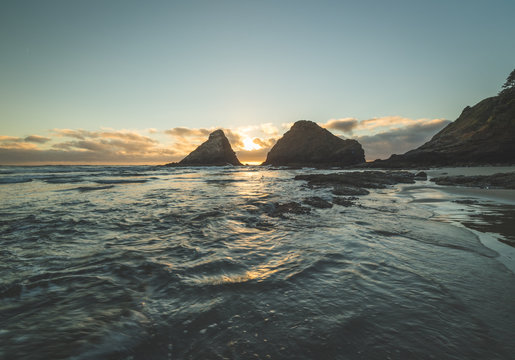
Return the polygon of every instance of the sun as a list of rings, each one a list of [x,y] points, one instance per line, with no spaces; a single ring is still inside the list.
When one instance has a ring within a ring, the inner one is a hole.
[[[255,143],[253,139],[249,137],[247,137],[242,140],[242,141],[244,145],[242,148],[243,150],[250,151],[257,150],[261,149],[261,146],[259,144]]]

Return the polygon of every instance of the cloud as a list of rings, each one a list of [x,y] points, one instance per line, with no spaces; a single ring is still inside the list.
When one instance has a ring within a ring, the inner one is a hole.
[[[31,135],[26,137],[25,137],[24,141],[27,142],[43,144],[51,140],[50,138],[45,137],[37,135]]]
[[[7,136],[0,136],[0,142],[14,142],[21,141],[21,138],[17,137]]]
[[[236,151],[237,156],[241,163],[245,164],[246,163],[260,163],[264,162],[268,153],[270,149],[268,148],[260,148],[262,149],[248,151],[244,150]]]
[[[162,164],[180,160],[208,139],[209,134],[219,128],[198,128],[176,127],[158,133],[148,129],[137,131],[106,129],[95,131],[79,129],[53,129],[49,137],[34,135],[24,137],[0,136],[0,164],[43,164],[47,163],[122,164]],[[363,146],[367,160],[373,160],[377,158],[387,158],[393,153],[403,153],[419,146],[428,140],[438,131],[448,124],[449,120],[437,119],[411,119],[398,116],[389,116],[358,121],[354,118],[332,119],[321,125],[336,132],[352,134]],[[283,131],[288,130],[292,124],[283,124],[276,126],[270,123],[232,128],[222,128],[241,162],[262,162]],[[262,148],[255,150],[246,150],[245,145],[250,140]],[[155,139],[163,137],[163,133],[170,136],[171,143],[161,143]]]
[[[360,123],[357,119],[353,118],[343,118],[341,119],[333,119],[324,124],[321,124],[321,126],[327,129],[333,130],[337,130],[341,131],[345,133],[352,134],[353,131]]]
[[[175,142],[173,146],[183,157],[193,150],[208,139],[209,134],[217,129],[222,129],[241,162],[263,162],[270,148],[274,145],[279,134],[279,129],[270,123],[260,124],[260,125],[240,127],[234,129],[222,128],[200,128],[194,129],[183,127],[178,127],[170,129],[164,131],[164,133],[173,137]],[[250,139],[262,148],[257,150],[246,150],[244,140]],[[260,134],[258,136],[249,136],[250,133]]]
[[[31,137],[24,138],[8,136],[0,136],[0,148],[11,149],[33,149],[38,147],[34,144],[25,140]]]
[[[276,126],[271,123],[263,123],[265,124],[261,124],[260,127],[261,131],[266,135],[272,136],[276,136],[279,135],[279,130]]]
[[[372,135],[365,135],[354,138],[361,143],[365,151],[365,155],[367,160],[383,159],[387,158],[392,154],[401,154],[418,147],[429,140],[439,131],[452,121],[442,119],[421,119],[417,120],[412,120],[410,125],[399,127]]]
[[[174,152],[170,150],[155,151],[152,155],[146,154],[122,154],[114,152],[101,153],[94,151],[63,150],[55,149],[40,150],[38,149],[7,149],[0,146],[0,164],[164,164],[170,162]]]
[[[386,116],[384,117],[380,117],[364,120],[359,123],[359,129],[372,130],[383,127],[388,127],[407,126],[411,125],[415,122],[425,122],[430,119],[418,119],[416,120],[399,116]]]
[[[276,143],[277,139],[273,138],[264,139],[258,138],[254,138],[252,141],[262,147],[257,150],[248,150],[240,149],[235,151],[240,162],[245,163],[249,162],[252,163],[260,163],[265,161],[267,155],[271,148]]]
[[[239,147],[243,146],[242,135],[237,131],[225,128],[200,128],[194,129],[183,127],[177,127],[171,129],[165,130],[164,133],[171,136],[175,139],[177,145],[182,148],[187,148],[196,147],[207,140],[210,133],[218,129],[223,130],[226,136],[233,147]]]
[[[233,148],[234,149],[238,149],[244,146],[243,140],[244,136],[236,131],[233,131],[229,129],[223,129],[224,132],[230,143]]]
[[[76,138],[82,140],[83,140],[87,137],[92,137],[94,136],[92,132],[84,130],[60,129],[54,129],[53,132],[57,137],[69,137]]]
[[[61,162],[74,163],[164,163],[173,161],[177,153],[174,149],[164,147],[156,140],[133,131],[95,131],[63,129],[53,129],[54,139],[68,138],[72,140],[58,142],[51,145],[47,145],[43,148],[39,148],[33,143],[45,144],[53,139],[36,135],[32,135],[23,139],[4,136],[0,137],[0,163],[5,164],[42,163],[57,163]]]
[[[170,129],[164,131],[164,133],[175,137],[179,137],[183,138],[190,137],[204,137],[209,135],[212,131],[207,129],[192,129],[184,127],[178,127]]]
[[[273,138],[263,139],[258,138],[254,138],[253,141],[257,144],[264,148],[270,148],[276,143],[277,139]]]

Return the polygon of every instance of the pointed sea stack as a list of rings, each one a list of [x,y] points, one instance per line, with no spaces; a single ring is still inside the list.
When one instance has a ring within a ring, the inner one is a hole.
[[[334,135],[330,132],[311,121],[301,120],[295,123],[272,148],[268,154],[266,161],[261,165],[288,166],[300,166],[321,167],[344,166],[365,163],[364,152],[359,142],[350,139],[344,140]]]
[[[227,138],[222,130],[216,130],[210,134],[208,139],[177,164],[180,166],[222,166],[230,164],[236,166],[241,164],[231,146]]]
[[[448,125],[438,133],[429,141],[418,148],[401,155],[392,155],[388,160],[375,160],[370,167],[397,168],[444,166],[495,165],[504,164],[515,164],[515,87],[503,91],[497,96],[484,99],[472,107],[467,106],[462,112],[458,119]]]

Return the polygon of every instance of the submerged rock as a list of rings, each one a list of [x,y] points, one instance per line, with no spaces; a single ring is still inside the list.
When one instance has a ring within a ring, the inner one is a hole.
[[[346,191],[345,187],[349,188],[345,195],[359,195],[357,194],[351,194],[351,192],[361,192],[365,195],[363,191],[359,188],[367,189],[376,188],[384,188],[389,185],[394,185],[400,183],[415,183],[414,174],[406,171],[390,171],[386,172],[380,171],[357,171],[355,172],[345,172],[326,174],[319,174],[299,175],[295,176],[294,180],[304,180],[308,181],[308,186],[328,186],[339,187],[342,193]]]
[[[332,200],[334,204],[346,207],[354,206],[355,204],[353,200],[357,199],[353,197],[346,198],[342,197],[333,197],[333,200]]]
[[[367,195],[371,192],[363,188],[351,186],[346,186],[339,184],[335,184],[332,193],[335,195],[355,196],[360,195]]]
[[[296,202],[290,202],[282,204],[276,203],[275,203],[273,208],[268,214],[273,217],[284,217],[284,214],[288,213],[297,214],[306,214],[310,213],[311,209],[307,207],[305,207],[300,204]]]
[[[182,160],[178,163],[170,164],[166,164],[169,166],[216,166],[233,165],[238,166],[242,165],[238,159],[227,138],[222,130],[216,130],[210,134],[208,139]]]
[[[317,208],[323,209],[328,208],[332,208],[333,204],[317,196],[313,196],[315,197],[310,197],[303,200],[303,203],[311,206]]]
[[[419,171],[421,172],[416,173],[414,179],[417,180],[427,180],[427,173],[423,171]]]
[[[284,166],[300,166],[321,167],[344,166],[365,163],[364,152],[361,145],[355,140],[348,139],[344,140],[334,135],[330,132],[311,121],[302,120],[296,122],[289,131],[284,134],[271,149],[263,165]]]

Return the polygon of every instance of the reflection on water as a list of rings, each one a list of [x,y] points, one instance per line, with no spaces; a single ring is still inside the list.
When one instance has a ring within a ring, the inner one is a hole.
[[[328,189],[311,189],[292,179],[300,170],[275,171],[258,168],[214,168],[90,167],[66,166],[62,167],[4,167],[0,173],[0,243],[0,358],[27,359],[182,359],[266,358],[294,359],[510,359],[515,352],[513,308],[515,278],[492,250],[482,245],[477,236],[481,231],[510,233],[502,227],[483,228],[484,224],[493,224],[498,206],[491,203],[455,203],[453,197],[434,189],[409,187],[375,190],[349,207],[335,205],[329,209],[313,209],[309,215],[288,215],[285,219],[267,216],[274,202],[285,203],[316,195],[331,202],[332,196]],[[505,206],[504,211],[513,212],[513,207]],[[462,223],[480,232],[469,231]]]

